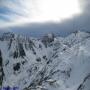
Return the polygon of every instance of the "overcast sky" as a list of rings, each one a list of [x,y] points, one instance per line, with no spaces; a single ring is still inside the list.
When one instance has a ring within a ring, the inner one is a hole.
[[[52,6],[53,10],[53,12],[49,13],[51,11],[46,12],[45,10],[49,10],[45,7],[42,9],[42,13],[38,13],[39,11],[39,7],[41,11],[41,7],[38,6],[42,6],[40,2],[41,2],[40,0],[0,0],[0,30],[3,31],[11,31],[13,32],[25,34],[33,36],[41,36],[46,33],[49,33],[53,32],[59,35],[64,36],[68,35],[68,34],[77,30],[86,31],[90,31],[90,0],[79,0],[79,6],[82,13],[79,14],[77,12],[79,11],[75,11],[77,14],[73,15],[75,13],[71,11],[72,12],[67,12],[68,9],[65,11],[68,13],[67,15],[63,17],[64,14],[66,14],[62,12],[63,11],[65,6],[55,8],[56,11],[58,8],[58,12],[54,11],[54,6]],[[29,1],[29,5],[25,2],[28,1]],[[49,8],[51,1],[48,5]],[[30,20],[33,22],[34,20],[34,23],[31,23]],[[44,16],[47,12],[48,14],[45,16]],[[72,2],[72,4],[74,3],[76,2]],[[61,12],[59,13],[60,9],[61,11]],[[60,22],[57,20],[61,20]],[[46,3],[47,5],[47,2],[43,2]],[[62,16],[60,16],[61,14],[62,13]],[[69,0],[68,0],[66,1],[71,1]],[[35,2],[38,1],[40,1],[39,2]],[[34,3],[34,8],[33,6]],[[59,0],[55,0],[57,1]],[[66,6],[68,7],[68,5]],[[76,10],[78,9],[74,9]],[[58,17],[57,15],[58,13]],[[30,3],[31,2],[33,3]],[[31,6],[33,7],[30,7]],[[55,13],[57,14],[54,14]],[[63,18],[65,19],[62,19]]]

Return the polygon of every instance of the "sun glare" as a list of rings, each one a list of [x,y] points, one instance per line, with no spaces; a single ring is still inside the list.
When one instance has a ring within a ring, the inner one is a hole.
[[[82,14],[80,13],[83,11],[81,11],[79,3],[79,0],[19,0],[21,5],[23,6],[18,10],[17,8],[16,11],[17,11],[23,14],[24,15],[16,15],[13,21],[5,24],[3,25],[5,26],[1,25],[0,27],[5,27],[12,26],[21,25],[29,23],[40,23],[53,22],[57,23],[58,22],[62,22],[64,20],[74,17],[76,15]],[[14,9],[14,7],[11,8]]]
[[[80,12],[79,2],[78,0],[27,0],[30,1],[30,2],[29,2],[26,2],[25,6],[28,13],[27,16],[29,19],[27,19],[31,22],[49,22],[47,21],[59,22],[63,20],[74,16],[75,15],[80,13],[81,11]],[[32,1],[32,3],[31,3],[31,1]],[[30,5],[30,3],[32,4]]]

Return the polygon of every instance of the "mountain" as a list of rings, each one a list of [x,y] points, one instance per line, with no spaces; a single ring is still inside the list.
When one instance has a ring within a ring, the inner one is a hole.
[[[13,33],[7,32],[9,33],[4,33],[0,35],[0,86],[3,87],[9,87],[13,88],[14,87],[18,87],[19,89],[20,90],[90,90],[90,45],[90,33],[77,31],[66,37],[64,38],[55,36],[54,34],[48,34],[43,37],[39,39],[25,36],[19,35]]]

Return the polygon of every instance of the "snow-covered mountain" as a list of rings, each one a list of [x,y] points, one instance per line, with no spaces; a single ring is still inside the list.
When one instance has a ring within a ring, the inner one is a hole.
[[[43,38],[39,39],[34,38],[30,37],[26,37],[21,35],[17,35],[12,33],[4,33],[1,35],[0,36],[0,86],[3,87],[18,87],[19,89],[20,90],[90,90],[90,45],[90,33],[82,32],[78,31],[73,33],[67,37],[63,38],[61,37],[55,37],[55,35],[53,34],[49,34],[44,36]]]

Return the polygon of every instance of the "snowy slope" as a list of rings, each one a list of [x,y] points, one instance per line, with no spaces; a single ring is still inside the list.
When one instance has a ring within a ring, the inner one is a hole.
[[[0,36],[0,59],[2,62],[0,61],[0,69],[1,67],[0,74],[0,85],[3,87],[9,86],[12,87],[19,87],[20,90],[90,90],[89,82],[90,82],[90,38],[90,33],[82,32],[78,31],[73,33],[67,37],[66,38],[56,37],[52,34],[45,35],[43,38],[39,39],[32,38],[14,34],[12,33],[5,33]]]

